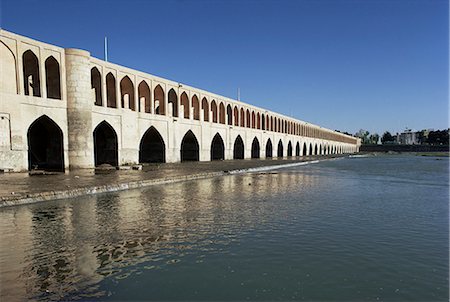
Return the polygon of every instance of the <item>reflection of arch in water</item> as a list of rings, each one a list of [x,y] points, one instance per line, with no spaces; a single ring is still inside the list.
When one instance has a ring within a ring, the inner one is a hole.
[[[53,171],[64,171],[64,161],[63,138],[63,133],[59,126],[51,119],[48,116],[44,115],[34,121],[30,126],[27,133],[28,143],[28,154],[29,170],[36,169],[34,168]]]

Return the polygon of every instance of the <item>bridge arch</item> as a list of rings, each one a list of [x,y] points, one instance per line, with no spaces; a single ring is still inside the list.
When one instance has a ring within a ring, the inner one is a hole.
[[[106,77],[106,81],[107,91],[106,89],[107,97],[107,107],[113,108],[117,108],[116,93],[116,81],[114,75],[110,72],[109,72]]]
[[[94,89],[95,101],[94,105],[101,106],[103,105],[102,100],[102,78],[100,73],[97,67],[93,67],[92,69],[91,67],[91,89]]]
[[[60,75],[60,66],[58,62],[53,56],[50,56],[46,59],[45,64],[46,80],[47,98],[56,99],[61,99],[61,87],[60,80],[61,82]]]
[[[22,57],[23,67],[23,71],[24,89],[25,95],[31,95],[37,97],[41,97],[40,85],[40,81],[39,62],[37,57],[32,50],[28,50],[23,53]]]
[[[234,106],[233,112],[234,120],[234,124],[235,126],[239,126],[239,110],[237,106]]]
[[[211,145],[211,152],[210,150],[211,156],[211,160],[224,160],[225,158],[225,148],[223,140],[219,133],[216,133],[214,137],[213,138]]]
[[[154,91],[154,106],[155,114],[161,115],[165,115],[166,114],[165,109],[165,96],[163,88],[158,84],[155,88]]]
[[[322,155],[323,155],[322,151],[324,150],[322,150],[322,146],[323,145],[319,144],[319,153],[317,154]]]
[[[178,117],[178,96],[174,89],[172,87],[169,91],[168,96],[168,104],[169,108],[172,107],[172,116],[174,117]]]
[[[124,76],[120,82],[121,100],[121,104],[122,108],[130,109],[134,111],[135,111],[135,106],[134,102],[135,98],[134,93],[134,86],[131,80],[128,76]],[[128,99],[128,105],[127,107],[125,103],[126,99]]]
[[[303,156],[307,156],[308,155],[307,150],[307,146],[305,142],[303,145],[303,154],[302,152]]]
[[[183,111],[183,115],[185,119],[189,119],[190,117],[190,107],[189,100],[188,96],[186,92],[183,92],[181,95],[180,99],[181,105],[182,105],[184,109]]]
[[[181,161],[199,161],[199,144],[197,139],[193,132],[190,129],[184,136],[181,143]]]
[[[207,97],[203,97],[202,102],[203,116],[204,114],[203,119],[205,121],[209,121],[209,104],[207,99],[205,98]]]
[[[259,112],[257,112],[256,117],[256,127],[257,129],[261,129],[261,117]]]
[[[165,144],[163,139],[159,132],[158,132],[154,126],[151,126],[144,134],[141,139],[140,143],[139,154],[139,163],[165,163]]]
[[[280,138],[277,149],[277,157],[283,157],[283,144]]]
[[[314,150],[314,155],[318,155],[318,147],[316,142]]]
[[[198,98],[195,94],[192,97],[193,116],[193,119],[196,120],[200,120],[200,106]]]
[[[252,142],[251,154],[251,158],[260,158],[260,145],[258,139],[255,137]]]
[[[44,115],[35,120],[30,126],[27,131],[28,149],[28,170],[38,169],[63,172],[64,170],[64,158],[63,137],[63,133],[60,127],[51,119],[48,116]]]
[[[246,111],[246,127],[249,128],[251,127],[251,121],[250,112],[248,108]]]
[[[251,127],[251,128],[255,129],[256,127],[256,116],[254,111],[252,109],[251,118],[251,122],[252,120]]]
[[[240,127],[245,127],[245,112],[243,108],[241,108],[240,111]]]
[[[228,104],[227,107],[227,125],[232,125],[233,115],[232,108],[230,104]]]
[[[213,123],[217,123],[218,121],[218,110],[217,105],[215,101],[216,100],[212,100],[211,104],[212,120]]]
[[[233,150],[233,159],[244,159],[244,143],[241,136],[239,135],[238,135],[235,140]]]
[[[296,145],[295,156],[300,156],[300,144],[298,141]]]
[[[273,154],[273,149],[271,140],[270,137],[267,141],[265,150],[266,154],[265,153],[266,157],[267,158],[272,158]]]
[[[220,102],[219,107],[219,123],[224,124],[225,124],[225,107],[223,103],[224,102]]]
[[[308,156],[309,155],[313,155],[313,150],[312,143],[310,143],[309,148]]]
[[[287,155],[288,157],[292,157],[292,154],[293,150],[291,141],[289,141],[287,149]]]
[[[98,166],[102,164],[108,164],[112,166],[118,166],[118,141],[116,132],[110,124],[105,121],[103,121],[97,125],[93,132],[94,144],[94,158],[95,166]]]

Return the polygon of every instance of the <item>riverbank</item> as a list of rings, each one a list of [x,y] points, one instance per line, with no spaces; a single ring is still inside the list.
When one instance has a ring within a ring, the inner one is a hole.
[[[12,206],[68,198],[72,198],[87,195],[111,192],[163,184],[167,184],[191,180],[215,177],[224,175],[277,169],[330,159],[344,157],[344,155],[296,157],[289,159],[265,159],[235,160],[204,162],[194,162],[155,164],[144,166],[142,170],[123,170],[101,171],[85,170],[73,171],[65,174],[49,175],[37,175],[31,176],[27,173],[0,174],[0,207]]]

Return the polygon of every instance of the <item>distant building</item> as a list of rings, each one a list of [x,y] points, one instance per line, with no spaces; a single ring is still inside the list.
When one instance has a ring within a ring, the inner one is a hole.
[[[419,144],[418,136],[418,132],[415,132],[410,129],[408,129],[401,133],[397,133],[396,140],[398,144],[405,145],[412,145]]]

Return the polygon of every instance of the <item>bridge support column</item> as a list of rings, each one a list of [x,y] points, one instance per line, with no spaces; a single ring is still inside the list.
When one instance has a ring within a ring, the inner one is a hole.
[[[67,101],[68,136],[69,154],[69,168],[94,168],[92,116],[92,109],[93,103],[91,97],[90,60],[90,55],[87,51],[75,49],[65,49],[66,73]]]

